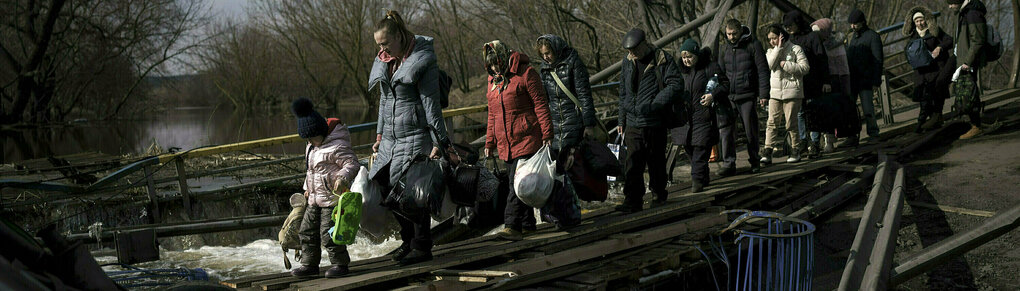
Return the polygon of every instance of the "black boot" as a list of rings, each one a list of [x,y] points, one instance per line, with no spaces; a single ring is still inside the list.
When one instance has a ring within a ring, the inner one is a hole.
[[[398,262],[406,256],[408,255],[408,254],[411,250],[410,244],[406,242],[402,244],[393,252],[391,257],[393,261]]]
[[[425,251],[417,249],[413,249],[402,259],[399,261],[399,265],[404,266],[413,264],[428,261],[433,259],[432,255],[430,251]]]
[[[348,274],[349,270],[348,266],[344,265],[335,265],[325,272],[325,277],[328,278],[337,278],[342,277]]]
[[[319,267],[314,265],[310,266],[302,266],[292,270],[291,272],[291,276],[304,278],[305,277],[314,277],[319,275]]]
[[[917,133],[923,133],[926,128],[925,127],[926,121],[929,117],[924,114],[920,114],[917,121],[917,125],[914,132]]]
[[[692,193],[698,193],[702,192],[704,188],[704,184],[702,182],[698,181],[693,181],[692,186]]]

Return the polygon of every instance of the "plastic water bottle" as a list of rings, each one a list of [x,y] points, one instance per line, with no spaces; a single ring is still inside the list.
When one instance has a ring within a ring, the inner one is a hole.
[[[709,80],[707,83],[706,88],[704,94],[711,94],[718,85],[718,74],[714,74]],[[713,97],[713,101],[707,106],[711,107],[715,105],[715,101]]]

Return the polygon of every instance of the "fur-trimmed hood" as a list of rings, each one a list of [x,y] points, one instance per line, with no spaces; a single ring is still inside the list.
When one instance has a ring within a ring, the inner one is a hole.
[[[909,10],[906,16],[902,31],[905,36],[909,36],[916,33],[915,26],[913,20],[913,15],[919,12],[923,14],[928,25],[929,35],[939,35],[940,29],[937,19],[934,15],[931,10],[925,7],[921,6],[916,6]]]

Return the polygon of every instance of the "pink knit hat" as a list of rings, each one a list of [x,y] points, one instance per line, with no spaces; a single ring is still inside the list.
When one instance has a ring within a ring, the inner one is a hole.
[[[817,26],[819,27],[821,31],[830,32],[832,31],[832,20],[828,18],[821,18],[823,19],[819,19],[812,23],[812,26]]]

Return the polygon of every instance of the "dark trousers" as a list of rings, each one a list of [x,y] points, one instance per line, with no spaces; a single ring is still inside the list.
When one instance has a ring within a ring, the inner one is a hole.
[[[643,175],[647,166],[649,177],[649,186],[658,199],[663,199],[667,197],[666,186],[667,177],[666,170],[666,157],[667,129],[660,127],[637,128],[631,127],[625,127],[624,145],[628,148],[624,167],[625,175],[624,193],[625,197],[624,204],[633,205],[641,205],[646,190]]]
[[[526,204],[517,197],[513,184],[517,166],[521,161],[529,158],[533,155],[528,155],[513,159],[507,163],[509,181],[511,184],[509,188],[509,195],[507,195],[507,204],[504,213],[504,227],[520,231],[524,228],[533,229],[536,227],[536,220],[534,216],[534,208]]]
[[[408,217],[402,214],[394,212],[394,216],[401,227],[399,233],[403,244],[411,248],[426,251],[431,251],[432,247],[431,232],[431,222],[429,214],[426,212],[419,216],[413,217]],[[390,183],[389,178],[389,164],[384,168],[379,171],[375,178],[381,187],[382,193],[390,193],[393,187]]]
[[[711,147],[686,145],[688,146],[684,146],[685,151],[690,161],[692,181],[698,181],[707,185],[710,181],[709,168],[708,161],[710,157]]]
[[[929,118],[935,114],[943,111],[945,99],[940,96],[927,96],[929,99],[919,102],[920,112],[918,118],[919,124],[923,123]]]
[[[327,231],[335,225],[331,217],[334,207],[318,207],[310,204],[306,209],[304,214],[299,233],[299,237],[302,247],[301,264],[305,266],[318,266],[321,259],[321,251],[320,246],[326,249],[331,264],[336,265],[349,265],[350,259],[346,246],[334,244]]]
[[[758,166],[760,162],[759,151],[759,127],[757,109],[756,110],[757,103],[755,99],[750,99],[734,104],[735,113],[738,115],[742,122],[747,140],[747,149],[749,157],[749,163],[753,166]],[[721,114],[717,116],[719,125],[720,139],[720,149],[724,168],[736,168],[735,162],[737,153],[736,149],[737,145],[735,141],[736,137],[736,123],[733,116]]]

